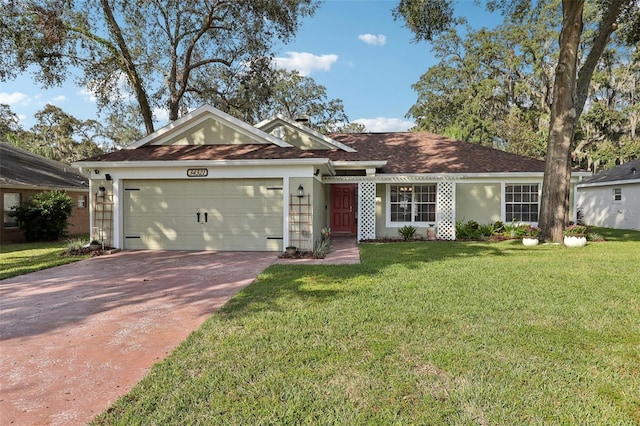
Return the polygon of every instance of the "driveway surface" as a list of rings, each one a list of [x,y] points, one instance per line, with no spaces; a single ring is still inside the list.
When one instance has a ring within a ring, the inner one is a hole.
[[[237,292],[251,283],[259,273],[276,260],[275,253],[239,252],[125,251],[0,281],[0,425],[72,425],[85,424],[133,387],[149,370],[152,365],[165,357],[209,316]]]

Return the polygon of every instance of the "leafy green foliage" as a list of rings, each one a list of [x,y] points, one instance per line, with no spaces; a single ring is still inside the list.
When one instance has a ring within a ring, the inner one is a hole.
[[[398,234],[400,234],[403,238],[406,241],[414,238],[417,231],[417,227],[409,225],[401,226],[398,230]]]
[[[500,221],[493,224],[486,224],[482,225],[474,220],[470,220],[466,222],[459,220],[456,224],[456,238],[464,240],[478,240],[495,235],[500,232],[496,232],[496,225],[503,230],[504,226]]]
[[[20,228],[27,242],[42,241],[54,241],[65,235],[68,224],[68,220],[72,213],[73,201],[65,192],[55,190],[38,193],[27,199],[10,214],[18,219]]]
[[[332,243],[331,238],[321,238],[315,242],[313,250],[313,257],[317,259],[321,259],[325,258],[327,254],[331,251],[332,247]]]
[[[308,118],[310,123],[304,125],[325,134],[331,132],[339,132],[348,125],[348,118],[345,112],[342,100],[338,99],[327,99],[326,87],[318,84],[310,77],[302,76],[296,71],[277,70],[271,76],[267,83],[269,87],[269,95],[266,99],[251,103],[241,103],[241,108],[229,110],[232,115],[238,116],[249,122],[258,122],[279,114],[291,119]]]
[[[169,120],[176,120],[180,113],[208,102],[224,110],[238,107],[238,102],[256,99],[238,96],[238,92],[255,93],[259,99],[269,95],[268,86],[264,84],[275,45],[291,40],[298,28],[300,18],[313,14],[317,6],[316,0],[261,0],[162,2],[131,2],[126,0],[106,1],[80,0],[68,2],[26,0],[7,4],[0,17],[0,44],[3,54],[0,58],[0,78],[12,77],[32,67],[37,79],[46,85],[59,84],[65,80],[70,69],[78,70],[80,74],[77,82],[86,87],[96,96],[98,106],[101,110],[120,111],[135,104],[148,134],[154,130],[153,109],[157,107],[169,109]]]

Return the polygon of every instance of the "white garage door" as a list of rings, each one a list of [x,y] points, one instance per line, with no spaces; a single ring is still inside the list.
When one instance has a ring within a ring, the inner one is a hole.
[[[124,245],[126,249],[207,250],[232,251],[282,251],[283,223],[283,195],[281,179],[224,179],[220,180],[128,180],[124,182]]]

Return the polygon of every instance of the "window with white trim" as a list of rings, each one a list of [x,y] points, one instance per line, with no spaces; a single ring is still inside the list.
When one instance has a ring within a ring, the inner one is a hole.
[[[80,208],[86,208],[86,195],[78,195],[77,202],[77,207]]]
[[[9,216],[9,212],[14,211],[13,207],[17,207],[20,205],[21,193],[3,193],[3,206],[4,214],[3,223],[5,228],[14,228],[18,227],[18,222],[17,218]]]
[[[622,200],[622,188],[613,188],[613,201],[616,202],[621,202]]]
[[[538,222],[539,208],[539,184],[505,184],[505,218],[506,222]]]
[[[389,221],[392,223],[422,223],[435,222],[436,210],[436,184],[429,185],[389,185]]]

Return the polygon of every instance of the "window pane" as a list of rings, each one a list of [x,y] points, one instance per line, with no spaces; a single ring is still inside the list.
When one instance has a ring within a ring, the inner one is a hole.
[[[10,217],[8,213],[11,212],[13,207],[18,207],[20,204],[20,193],[3,193],[3,199],[4,211],[3,218],[4,228],[18,227],[18,220],[14,217]]]
[[[537,222],[538,218],[539,200],[538,189],[540,184],[529,184],[517,185],[505,185],[505,218],[507,221],[530,222]]]

